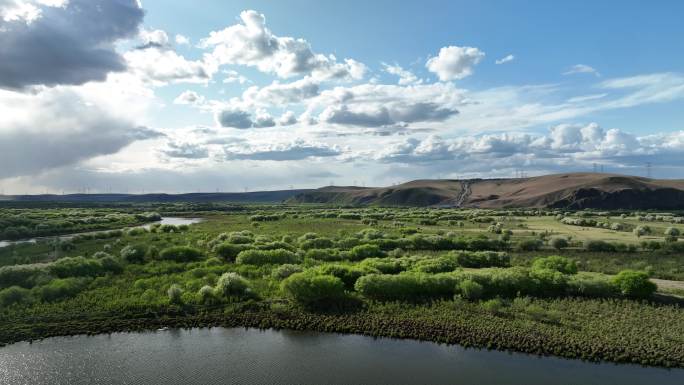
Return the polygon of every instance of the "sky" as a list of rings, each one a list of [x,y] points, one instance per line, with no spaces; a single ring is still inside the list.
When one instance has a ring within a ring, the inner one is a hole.
[[[511,177],[566,172],[598,171],[644,176],[662,178],[684,178],[684,2],[674,0],[651,3],[640,1],[311,1],[25,0],[0,0],[0,193],[149,192],[246,191],[320,187],[327,185],[386,186],[415,179]]]

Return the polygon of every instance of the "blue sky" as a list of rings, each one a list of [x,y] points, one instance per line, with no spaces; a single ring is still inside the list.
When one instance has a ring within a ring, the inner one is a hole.
[[[396,1],[243,1],[203,1],[200,9],[192,3],[146,0],[143,5],[147,11],[145,22],[150,28],[158,28],[183,34],[197,41],[205,37],[208,30],[216,30],[236,21],[241,10],[254,9],[265,14],[270,29],[292,36],[305,37],[317,50],[343,57],[353,57],[369,65],[376,71],[382,62],[399,64],[423,76],[430,75],[423,65],[426,58],[443,47],[453,44],[480,47],[487,51],[488,59],[478,67],[478,76],[469,77],[459,82],[460,86],[474,89],[510,85],[559,83],[571,90],[590,90],[595,79],[590,76],[562,76],[563,72],[576,63],[586,63],[597,69],[605,77],[618,77],[644,73],[676,71],[684,67],[684,38],[684,25],[681,21],[684,3],[673,1],[663,2],[659,7],[647,7],[640,1],[574,1],[570,2],[518,1],[436,1],[404,2],[399,6]],[[654,129],[669,131],[680,129],[681,116],[676,112],[683,107],[680,101],[663,105],[651,105],[613,113],[594,114],[609,126],[618,126],[635,133],[647,133]],[[494,60],[515,52],[515,65],[497,66]],[[249,78],[258,83],[270,83],[270,78],[252,70]],[[237,89],[225,87],[227,95],[239,93]]]
[[[231,191],[360,183],[379,186],[418,178],[507,177],[524,168],[530,175],[591,170],[596,162],[610,172],[643,175],[647,161],[652,163],[654,176],[683,178],[684,130],[682,123],[684,100],[684,2],[662,1],[655,6],[639,1],[431,1],[409,2],[383,1],[182,1],[142,0],[142,7],[134,0],[0,0],[0,56],[7,58],[0,67],[0,161],[7,166],[0,174],[0,187],[7,192],[90,191]],[[61,50],[44,50],[45,43]]]

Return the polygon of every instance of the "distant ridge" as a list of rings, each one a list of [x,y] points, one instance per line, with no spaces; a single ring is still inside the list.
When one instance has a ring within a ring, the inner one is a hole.
[[[576,209],[590,208],[607,209],[684,209],[684,180],[661,180],[614,174],[592,173],[567,173],[525,178],[495,179],[440,180],[418,180],[390,187],[371,188],[349,187],[326,187],[301,193],[290,199],[291,203],[317,203],[355,205],[434,207],[511,208],[541,208],[546,207]]]
[[[0,202],[4,201],[19,202],[125,202],[131,203],[150,202],[225,202],[248,203],[275,203],[284,201],[297,195],[311,191],[307,189],[291,190],[261,191],[238,193],[196,193],[174,194],[153,193],[147,194],[66,194],[62,195],[54,194],[28,195],[0,195]]]
[[[236,193],[137,194],[78,194],[10,195],[0,196],[0,202],[120,202],[124,203],[169,202],[302,203],[363,206],[452,207],[475,208],[556,208],[579,209],[587,208],[608,209],[655,209],[684,210],[684,180],[653,179],[615,174],[591,173],[567,173],[525,178],[445,180],[417,180],[389,187],[330,186],[314,189],[263,191]]]

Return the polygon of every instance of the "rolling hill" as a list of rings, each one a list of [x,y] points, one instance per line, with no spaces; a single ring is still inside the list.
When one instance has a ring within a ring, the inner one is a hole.
[[[653,179],[615,174],[591,173],[567,173],[525,178],[445,180],[417,180],[395,186],[385,187],[331,186],[316,189],[261,191],[238,193],[139,194],[123,194],[11,195],[0,196],[0,201],[21,202],[115,202],[130,203],[153,202],[224,202],[247,203],[310,203],[361,206],[459,207],[470,208],[557,208],[580,209],[586,208],[609,209],[653,209],[684,210],[684,180]]]
[[[576,209],[589,208],[612,209],[684,209],[684,180],[660,180],[614,174],[592,173],[569,173],[526,178],[495,179],[443,180],[418,180],[395,186],[378,188],[344,187],[326,187],[297,194],[288,202],[297,203],[321,203],[351,205],[461,207],[496,208],[546,207]]]

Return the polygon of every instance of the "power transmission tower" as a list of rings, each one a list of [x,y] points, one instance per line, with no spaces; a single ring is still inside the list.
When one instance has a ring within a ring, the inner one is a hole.
[[[646,167],[647,174],[647,178],[651,178],[652,177],[651,170],[652,166],[651,162],[647,162]]]

